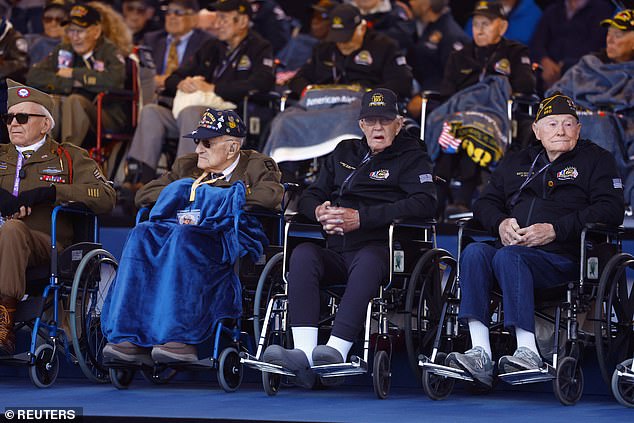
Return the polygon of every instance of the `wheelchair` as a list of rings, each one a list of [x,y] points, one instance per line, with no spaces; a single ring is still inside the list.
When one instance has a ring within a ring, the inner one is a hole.
[[[311,367],[325,385],[338,383],[337,378],[368,373],[368,366],[371,349],[373,354],[373,362],[371,372],[375,394],[381,400],[389,395],[391,381],[391,359],[394,351],[404,338],[410,366],[415,373],[420,373],[417,363],[418,355],[429,350],[438,321],[439,309],[442,305],[441,296],[444,285],[455,276],[456,262],[449,252],[436,247],[435,222],[398,221],[392,223],[388,230],[390,257],[390,276],[367,306],[361,356],[352,354],[350,362]],[[275,255],[266,265],[259,281],[255,299],[254,321],[255,333],[258,343],[255,356],[245,352],[241,354],[243,364],[261,371],[264,391],[270,396],[277,395],[281,385],[291,383],[295,374],[285,368],[260,361],[266,346],[276,344],[286,347],[291,347],[292,342],[287,313],[287,279],[288,265],[292,249],[300,243],[308,241],[325,245],[325,237],[319,225],[291,221],[286,223],[284,238],[284,251]],[[346,284],[321,289],[321,315],[319,321],[320,338],[330,332],[342,293]]]
[[[555,396],[563,405],[573,405],[582,397],[584,380],[581,364],[585,346],[597,347],[599,365],[604,373],[611,366],[609,356],[622,356],[621,346],[614,341],[624,329],[616,327],[606,315],[606,310],[613,308],[619,309],[617,298],[601,289],[600,274],[602,280],[614,273],[614,265],[610,265],[610,258],[621,251],[621,229],[598,224],[589,224],[581,232],[580,278],[560,287],[537,291],[535,301],[535,316],[552,327],[552,346],[538,337],[538,344],[545,362],[541,369],[500,374],[497,379],[513,385],[552,381]],[[468,382],[469,389],[477,393],[485,392],[490,389],[478,383],[466,372],[445,365],[445,359],[449,352],[465,348],[468,343],[468,331],[462,330],[457,321],[460,303],[460,265],[454,279],[448,283],[442,295],[444,303],[430,356],[420,355],[419,365],[422,369],[422,385],[427,396],[435,400],[442,400],[450,395],[457,379]],[[491,313],[490,332],[493,351],[512,351],[513,342],[510,338],[510,332],[504,328],[501,294],[494,291],[490,308]],[[477,239],[492,239],[472,220],[464,219],[459,222],[458,243],[458,261],[466,244]],[[582,324],[587,315],[595,317],[589,330]]]
[[[113,280],[118,264],[114,257],[99,244],[97,218],[92,212],[78,206],[65,205],[55,207],[52,213],[51,246],[51,265],[29,267],[26,272],[27,296],[18,303],[15,318],[14,330],[18,336],[21,329],[30,329],[30,345],[26,352],[0,357],[0,365],[27,366],[31,381],[39,388],[47,388],[55,383],[59,370],[59,354],[64,355],[68,362],[79,366],[83,374],[92,382],[108,383],[108,370],[102,366],[101,351],[106,342],[101,332],[101,310],[106,293]],[[63,213],[73,218],[76,239],[82,234],[90,241],[74,243],[59,253],[56,246],[57,223]],[[65,321],[65,313],[69,321],[67,325]]]

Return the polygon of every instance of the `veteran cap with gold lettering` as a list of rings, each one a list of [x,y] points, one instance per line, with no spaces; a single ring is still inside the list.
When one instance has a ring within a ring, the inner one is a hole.
[[[351,39],[357,26],[363,21],[359,9],[349,4],[340,4],[333,8],[330,13],[330,23],[328,35],[325,40],[329,42],[346,42]]]
[[[209,139],[225,135],[240,138],[246,137],[247,133],[247,128],[238,114],[232,110],[216,110],[209,108],[203,114],[197,128],[190,133],[182,136],[185,138],[200,139]]]
[[[53,101],[51,96],[39,90],[22,84],[10,79],[7,79],[7,92],[8,96],[7,105],[7,109],[17,104],[25,102],[31,102],[39,104],[43,106],[52,114],[53,112]]]
[[[209,5],[209,9],[215,11],[225,12],[236,11],[240,14],[246,15],[250,17],[252,16],[252,10],[250,2],[246,0],[219,0]]]
[[[394,119],[398,114],[397,95],[391,90],[384,88],[379,88],[366,92],[363,97],[359,119],[374,117],[390,119]]]
[[[576,110],[576,106],[570,97],[566,96],[559,92],[555,92],[549,97],[543,99],[539,106],[535,121],[536,122],[545,117],[555,115],[563,115],[568,114],[574,116],[578,121],[578,116]]]
[[[474,9],[472,13],[473,16],[482,15],[494,19],[496,18],[507,19],[506,12],[505,14],[503,6],[500,1],[485,0],[477,1]]]
[[[79,4],[72,7],[69,14],[69,18],[62,23],[63,26],[73,24],[83,28],[86,28],[90,26],[95,25],[101,22],[101,17],[100,13],[96,9],[91,6],[83,4]]]

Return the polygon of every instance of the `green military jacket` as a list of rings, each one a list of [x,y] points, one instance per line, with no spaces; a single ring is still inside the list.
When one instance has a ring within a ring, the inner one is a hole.
[[[51,230],[51,214],[53,207],[61,203],[74,202],[82,203],[97,214],[110,212],[114,207],[116,200],[116,194],[99,169],[96,162],[90,158],[86,150],[71,144],[59,144],[48,136],[45,144],[36,151],[22,166],[22,177],[19,186],[19,193],[53,184],[56,188],[56,199],[54,204],[40,204],[33,206],[31,214],[22,220],[32,229],[50,234]],[[13,193],[18,154],[15,147],[11,144],[0,144],[0,188]],[[63,216],[58,226],[58,242],[63,245],[69,245],[72,240],[72,224],[68,216]]]
[[[231,180],[227,181],[223,179],[215,182],[213,186],[226,187],[238,180],[242,180],[245,184],[247,189],[246,204],[250,206],[256,206],[274,210],[280,209],[284,189],[280,183],[281,173],[275,161],[269,157],[253,150],[241,150],[239,163],[231,175]],[[179,157],[175,162],[171,171],[163,175],[159,178],[147,184],[136,193],[135,202],[138,207],[153,205],[156,202],[162,189],[170,183],[183,178],[198,178],[203,172],[197,165],[198,158],[197,154],[193,153]]]

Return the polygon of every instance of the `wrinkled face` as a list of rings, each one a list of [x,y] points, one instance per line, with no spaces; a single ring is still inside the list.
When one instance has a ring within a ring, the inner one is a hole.
[[[346,55],[360,48],[363,44],[364,37],[366,32],[366,26],[362,23],[355,28],[352,37],[348,41],[344,42],[340,42],[336,43],[337,47],[342,53]]]
[[[240,14],[236,11],[231,11],[225,12],[217,11],[216,20],[216,31],[218,35],[218,39],[222,41],[228,41],[235,37],[239,33],[242,21],[246,16]]]
[[[533,130],[536,137],[541,142],[551,161],[560,155],[573,149],[578,142],[581,126],[575,117],[571,115],[554,115],[545,117],[534,123],[533,124]]]
[[[217,12],[213,11],[209,11],[206,9],[202,9],[198,14],[197,27],[202,30],[207,32],[217,38],[217,30],[218,30],[216,22]]]
[[[134,33],[139,32],[152,17],[154,13],[153,9],[148,7],[141,1],[130,1],[124,3],[122,7],[122,13],[125,22],[129,29]]]
[[[88,53],[94,49],[101,34],[101,27],[99,24],[90,26],[86,28],[73,24],[69,24],[65,29],[66,34],[69,39],[73,49],[77,54],[82,55]]]
[[[618,63],[621,63],[634,60],[634,31],[623,31],[613,27],[609,27],[608,30],[606,40],[606,51],[608,57]]]
[[[327,35],[329,30],[329,20],[327,12],[323,12],[315,11],[311,19],[311,33],[316,39],[320,40],[324,39]]]
[[[508,26],[508,22],[500,18],[493,19],[482,15],[475,15],[473,19],[472,30],[473,28],[473,37],[475,44],[479,47],[484,47],[496,44],[500,41]]]
[[[196,147],[195,151],[198,155],[197,167],[203,170],[214,172],[221,172],[228,167],[234,162],[239,151],[240,144],[240,140],[230,136],[222,136],[209,139],[195,141],[199,141]]]
[[[61,26],[61,23],[65,20],[67,16],[65,12],[61,9],[57,8],[52,8],[44,12],[42,19],[44,29],[44,33],[49,37],[59,39],[63,38],[64,32],[64,27]]]
[[[359,125],[366,138],[372,154],[380,153],[388,147],[391,146],[396,136],[403,126],[403,119],[400,115],[391,120],[390,119],[375,117],[368,117],[359,120]]]
[[[11,143],[17,146],[28,146],[39,142],[51,128],[51,123],[50,118],[38,116],[29,116],[27,122],[23,124],[18,123],[17,119],[14,118],[7,126],[9,136]],[[14,105],[8,109],[8,113],[16,114],[20,113],[35,114],[39,115],[43,114],[43,107],[36,103],[28,102],[24,102]]]
[[[169,33],[175,36],[180,36],[185,34],[192,30],[196,26],[197,18],[195,11],[188,9],[176,4],[170,4],[165,13],[165,30]]]

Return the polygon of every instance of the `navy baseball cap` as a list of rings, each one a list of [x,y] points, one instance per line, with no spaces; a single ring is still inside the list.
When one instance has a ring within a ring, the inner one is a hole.
[[[482,15],[492,19],[499,18],[507,20],[508,19],[505,12],[502,4],[498,1],[478,1],[472,13],[472,16],[478,15]]]
[[[82,4],[73,6],[70,11],[69,18],[62,23],[63,26],[74,24],[83,28],[84,28],[101,23],[101,16],[99,12],[91,6]]]
[[[203,114],[197,128],[187,135],[183,135],[184,138],[201,139],[208,139],[226,135],[238,138],[243,138],[247,136],[247,128],[238,114],[232,110],[216,110],[209,108]]]
[[[359,119],[362,119],[372,117],[377,117],[391,119],[395,119],[398,114],[397,95],[391,90],[384,88],[379,88],[366,92],[363,97]]]
[[[210,10],[223,12],[236,11],[240,14],[246,15],[251,18],[252,12],[251,5],[248,0],[218,0],[218,1],[209,5],[208,7]]]

